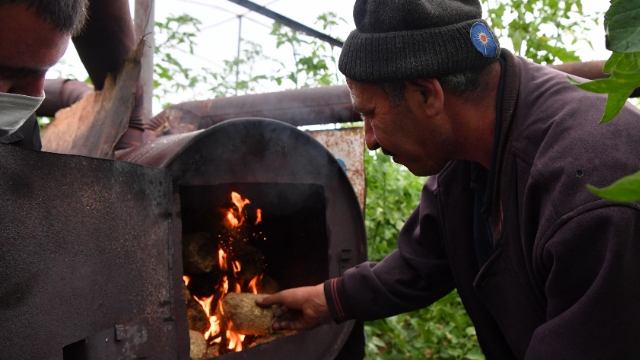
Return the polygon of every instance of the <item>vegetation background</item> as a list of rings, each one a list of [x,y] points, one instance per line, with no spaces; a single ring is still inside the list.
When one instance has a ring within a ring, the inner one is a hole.
[[[211,67],[193,68],[181,61],[176,54],[194,54],[197,36],[202,30],[202,21],[191,13],[170,16],[156,23],[155,97],[162,107],[170,105],[173,94],[191,94],[192,99],[250,94],[276,88],[280,90],[317,86],[344,84],[344,78],[338,73],[336,63],[340,50],[274,22],[270,33],[276,40],[276,47],[286,49],[293,59],[274,58],[266,55],[261,44],[244,40],[239,55],[224,61],[224,66],[213,71]],[[576,44],[593,45],[587,35],[590,28],[602,25],[602,14],[584,13],[582,0],[483,0],[488,21],[500,39],[509,39],[515,52],[538,63],[545,64],[579,61]],[[367,359],[484,359],[478,344],[474,328],[455,291],[427,308],[381,320],[365,323]],[[377,261],[396,249],[396,237],[404,222],[419,200],[420,192],[425,179],[413,176],[407,169],[394,163],[378,151],[364,151],[367,182],[366,221],[370,261]],[[346,21],[333,12],[318,15],[316,26],[331,34],[333,28]],[[56,69],[60,77],[74,77],[74,68],[63,64]],[[363,125],[357,123],[344,125],[336,124],[329,128]],[[618,0],[636,2],[639,0]]]

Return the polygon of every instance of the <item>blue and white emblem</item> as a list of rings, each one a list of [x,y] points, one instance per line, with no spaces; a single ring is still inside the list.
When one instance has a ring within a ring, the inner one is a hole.
[[[497,45],[492,33],[484,24],[477,22],[471,27],[470,34],[472,42],[477,50],[482,53],[486,57],[493,57],[497,55]]]

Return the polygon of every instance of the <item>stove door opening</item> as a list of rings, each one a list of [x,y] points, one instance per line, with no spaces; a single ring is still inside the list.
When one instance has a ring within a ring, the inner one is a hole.
[[[186,299],[192,345],[192,356],[204,352],[203,359],[238,351],[291,334],[275,332],[270,328],[270,311],[262,312],[250,306],[255,297],[294,287],[315,285],[328,279],[329,268],[325,194],[323,186],[317,184],[281,183],[231,183],[207,186],[183,186],[180,190],[183,243],[184,280],[186,288]],[[240,292],[244,295],[227,295]]]

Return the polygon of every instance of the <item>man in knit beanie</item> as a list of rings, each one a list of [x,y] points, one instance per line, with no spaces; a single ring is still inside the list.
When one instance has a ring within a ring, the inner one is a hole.
[[[356,0],[354,12],[356,28],[346,40],[338,67],[347,78],[355,110],[362,115],[368,149],[380,148],[416,175],[429,176],[418,205],[398,235],[398,249],[378,263],[366,262],[323,284],[286,290],[261,300],[260,305],[280,304],[275,329],[301,329],[315,326],[322,318],[331,317],[335,322],[378,319],[428,306],[456,288],[476,329],[478,340],[487,359],[561,359],[640,358],[640,305],[640,240],[640,205],[618,204],[600,199],[587,191],[586,184],[602,187],[636,171],[640,160],[640,112],[628,104],[614,121],[602,126],[597,124],[607,101],[605,96],[584,92],[567,82],[566,74],[532,63],[501,49],[489,26],[481,18],[481,6],[477,0]]]

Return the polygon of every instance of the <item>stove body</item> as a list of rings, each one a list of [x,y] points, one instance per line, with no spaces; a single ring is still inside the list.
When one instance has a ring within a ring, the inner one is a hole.
[[[262,249],[271,264],[270,273],[283,288],[317,284],[329,278],[338,276],[346,269],[366,260],[366,242],[362,211],[352,186],[339,162],[316,140],[294,127],[273,120],[242,119],[224,122],[205,130],[163,137],[120,153],[118,161],[37,152],[0,145],[0,206],[3,210],[0,223],[0,359],[189,359],[189,335],[186,313],[181,242],[183,234],[205,224],[207,219],[199,218],[216,199],[232,190],[246,193],[272,217],[270,233],[275,237],[265,241]],[[356,359],[364,356],[363,324],[348,322],[338,325],[328,321],[312,330],[218,357],[222,359],[273,359],[290,358],[327,359]]]

